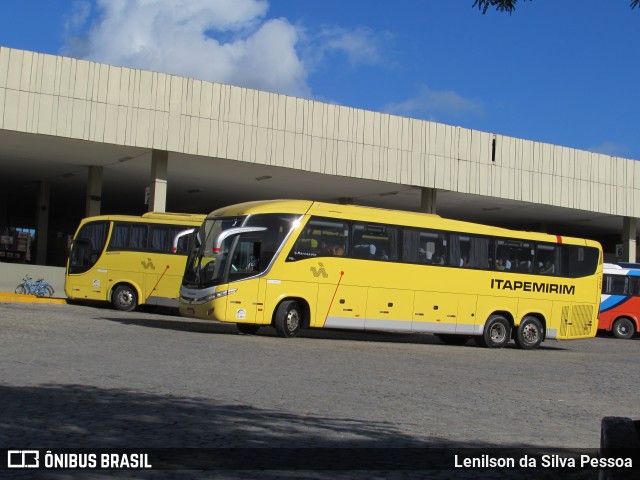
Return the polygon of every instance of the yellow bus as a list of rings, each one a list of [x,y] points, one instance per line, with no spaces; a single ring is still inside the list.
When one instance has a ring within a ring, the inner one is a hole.
[[[481,345],[498,349],[513,339],[520,348],[536,349],[544,339],[586,338],[595,336],[602,279],[602,247],[595,241],[544,234],[523,232],[446,219],[436,215],[296,200],[276,200],[238,204],[209,213],[198,233],[198,241],[189,253],[180,293],[180,313],[185,316],[236,323],[240,333],[255,333],[261,326],[273,326],[281,337],[295,337],[302,327],[432,333],[448,344],[463,344],[472,337]]]
[[[190,243],[194,241],[196,231],[205,219],[206,215],[152,212],[139,216],[109,215],[89,217],[82,220],[71,244],[65,276],[65,294],[71,300],[93,300],[110,302],[117,310],[130,311],[143,304],[178,307],[177,299]]]

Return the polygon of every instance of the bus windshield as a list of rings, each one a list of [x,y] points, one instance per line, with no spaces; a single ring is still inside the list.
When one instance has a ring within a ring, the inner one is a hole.
[[[291,230],[297,216],[285,214],[263,214],[244,217],[234,217],[206,219],[198,233],[196,242],[188,259],[183,280],[183,286],[205,288],[256,275],[265,271]],[[221,241],[218,240],[223,231],[246,226],[248,231],[238,231],[238,234],[228,236]],[[247,227],[258,227],[253,229]]]
[[[68,273],[75,274],[86,272],[92,268],[100,257],[104,248],[109,228],[109,223],[105,221],[88,222],[79,230],[72,243],[69,258]]]
[[[187,260],[183,282],[186,285],[204,287],[202,286],[217,284],[216,279],[219,275],[219,268],[220,262],[215,262],[218,256],[214,251],[215,242],[220,233],[225,230],[241,226],[245,217],[231,217],[229,218],[206,218],[196,235],[196,240],[189,255]],[[228,248],[227,244],[224,248]],[[220,253],[224,253],[223,249]]]

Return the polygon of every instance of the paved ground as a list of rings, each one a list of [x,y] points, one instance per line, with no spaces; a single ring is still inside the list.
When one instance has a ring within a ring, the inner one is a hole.
[[[637,396],[639,379],[640,339],[626,341],[604,338],[566,342],[547,342],[537,351],[523,351],[511,346],[498,351],[476,347],[472,342],[462,347],[445,346],[432,336],[313,331],[295,339],[280,339],[268,327],[255,336],[239,335],[233,325],[208,323],[152,312],[121,313],[110,309],[71,305],[0,303],[0,444],[7,448],[214,447],[413,447],[536,447],[599,448],[601,417],[610,416],[640,417]],[[336,478],[335,473],[317,473],[307,478]],[[61,472],[48,472],[48,478],[72,478]],[[302,478],[290,472],[273,478]],[[388,474],[377,477],[368,473],[365,478],[393,478]],[[254,478],[235,472],[233,478]],[[405,472],[394,478],[415,478]],[[97,473],[82,478],[107,478]],[[467,478],[484,478],[474,473]],[[216,478],[210,472],[202,477]]]

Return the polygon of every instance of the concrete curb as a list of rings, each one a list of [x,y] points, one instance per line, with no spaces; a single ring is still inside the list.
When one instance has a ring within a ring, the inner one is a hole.
[[[18,294],[12,293],[0,292],[0,302],[13,303],[23,303],[46,304],[66,304],[67,300],[63,298],[46,298],[36,297],[32,295]]]

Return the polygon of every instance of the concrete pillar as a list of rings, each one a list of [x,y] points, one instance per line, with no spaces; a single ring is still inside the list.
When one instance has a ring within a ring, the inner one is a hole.
[[[436,214],[437,192],[438,190],[426,187],[421,187],[421,204],[420,211],[425,213]]]
[[[167,179],[168,165],[168,151],[152,150],[152,157],[151,174],[150,183],[149,212],[166,212]]]
[[[103,166],[90,166],[88,169],[88,177],[86,193],[86,201],[85,216],[87,217],[99,215],[101,208],[101,194],[102,186]]]
[[[623,230],[622,234],[623,244],[623,256],[622,261],[636,263],[636,248],[637,226],[637,219],[630,217],[623,217]]]
[[[50,190],[48,182],[40,181],[39,186],[38,199],[36,205],[37,210],[36,215],[36,248],[36,264],[45,266],[47,257],[48,225],[49,216]]]

